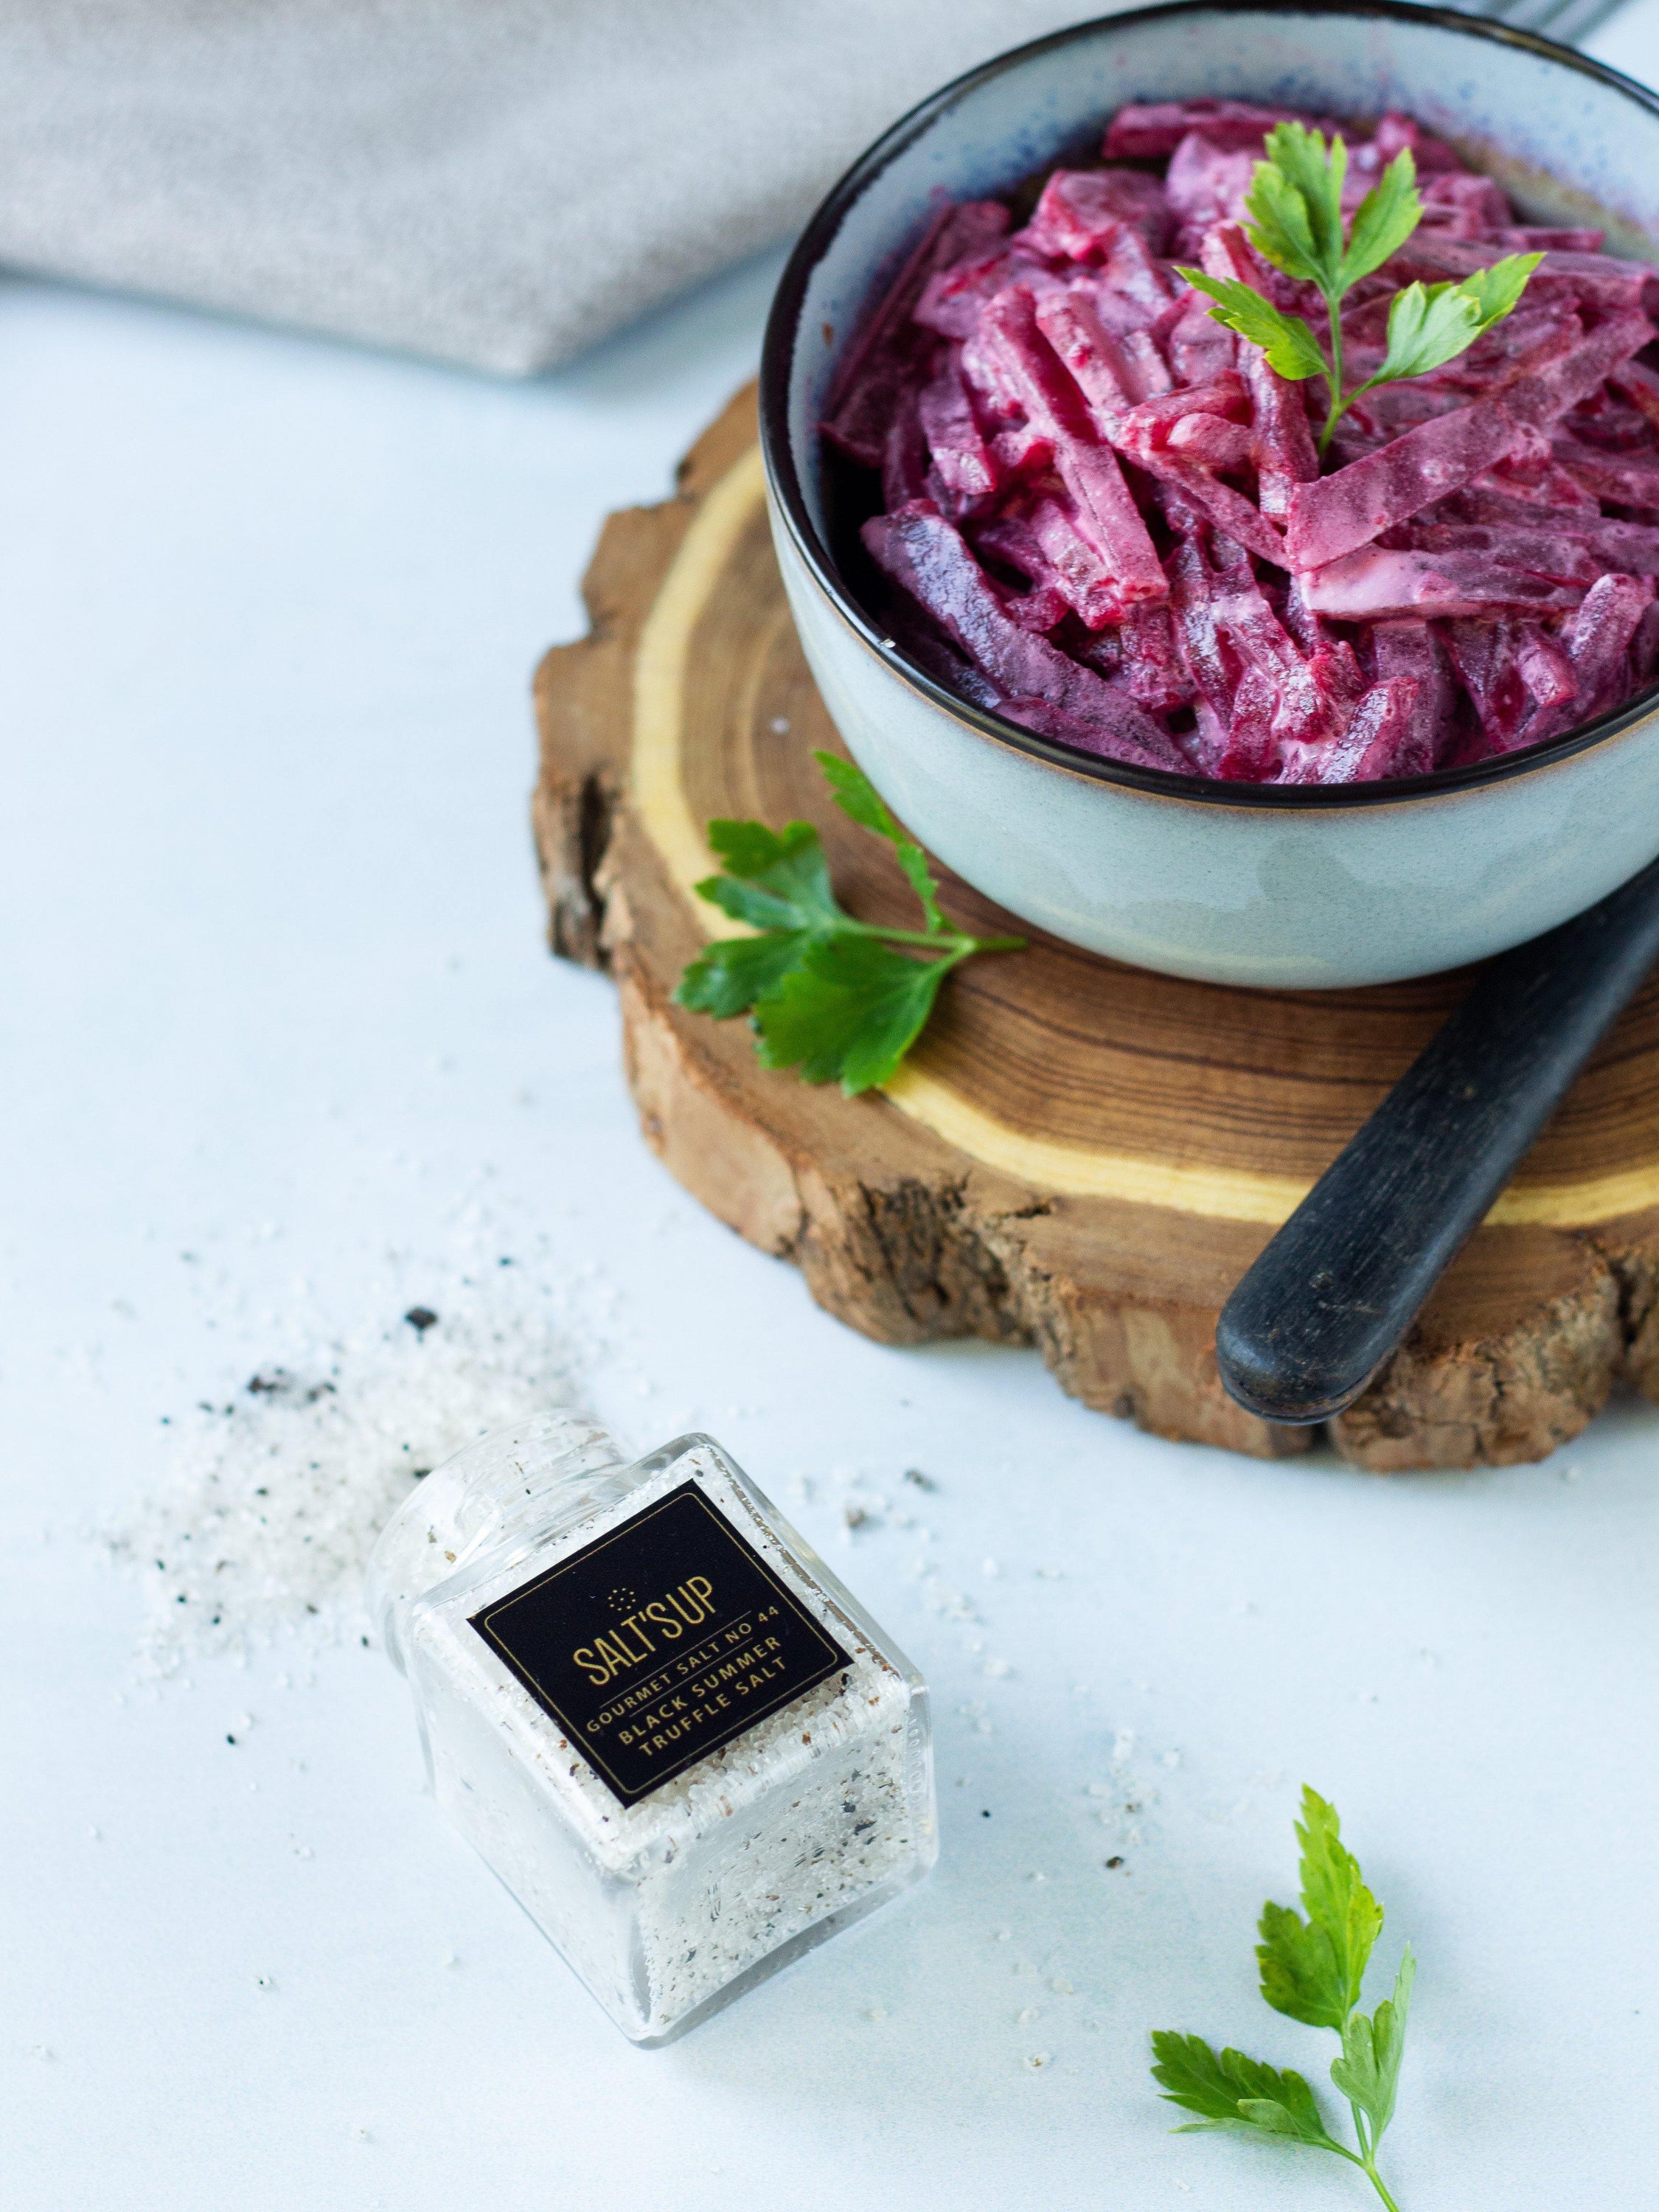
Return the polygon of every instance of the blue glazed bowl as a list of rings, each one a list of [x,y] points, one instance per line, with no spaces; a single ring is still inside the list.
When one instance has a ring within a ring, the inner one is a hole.
[[[762,431],[775,539],[793,615],[819,690],[849,748],[896,813],[961,877],[1027,921],[1083,947],[1165,972],[1255,987],[1342,988],[1425,974],[1493,954],[1583,909],[1659,854],[1659,719],[1654,692],[1551,742],[1480,765],[1409,780],[1329,788],[1230,785],[1113,763],[1068,749],[952,696],[884,640],[849,591],[832,551],[818,422],[840,353],[942,188],[954,198],[991,196],[1088,145],[1124,101],[1218,95],[1276,101],[1341,116],[1407,109],[1498,180],[1528,221],[1603,224],[1612,252],[1659,262],[1659,100],[1618,74],[1545,40],[1460,15],[1375,0],[1327,7],[1191,3],[1082,23],[964,75],[897,123],[838,184],[810,224],[782,278],[768,330],[762,378]]]

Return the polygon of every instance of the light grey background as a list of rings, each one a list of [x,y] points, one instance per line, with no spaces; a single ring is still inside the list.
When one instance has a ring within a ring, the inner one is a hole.
[[[682,2212],[792,2203],[881,2212],[1364,2204],[1359,2176],[1286,2149],[1172,2137],[1144,2073],[1146,2030],[1179,2025],[1320,2074],[1329,2041],[1269,2015],[1253,1992],[1252,1916],[1291,1890],[1291,1809],[1304,1778],[1334,1795],[1390,1913],[1382,1956],[1410,1936],[1423,1963],[1391,2169],[1405,2212],[1545,2203],[1628,2209],[1651,2199],[1659,1410],[1626,1402],[1543,1468],[1384,1481],[1320,1460],[1271,1468],[1146,1438],[1060,1399],[1033,1355],[968,1346],[898,1353],[865,1343],[816,1311],[794,1276],[717,1228],[662,1174],[633,1128],[609,985],[546,959],[524,813],[532,760],[525,684],[542,645],[580,628],[575,581],[605,509],[663,495],[675,458],[751,366],[775,260],[750,265],[554,379],[520,388],[27,283],[0,289],[0,665],[5,734],[1,1433],[5,1440],[0,2072],[6,2203],[21,2212],[305,2212],[671,2202]],[[376,1650],[200,1665],[155,1698],[132,1680],[138,1597],[80,1534],[158,1478],[170,1412],[238,1386],[279,1336],[303,1275],[343,1322],[364,1318],[386,1244],[439,1251],[453,1206],[477,1187],[570,1275],[592,1262],[615,1293],[597,1408],[641,1445],[706,1424],[785,1501],[936,1684],[945,1857],[929,1888],[664,2053],[628,2048],[424,1797],[406,1692]],[[896,1501],[906,1465],[933,1473],[932,1545],[886,1524],[842,1542],[836,1468]],[[1627,66],[1659,70],[1659,5],[1650,0],[1599,42]],[[978,1620],[931,1608],[917,1552]]]
[[[795,226],[866,143],[914,101],[981,59],[1092,11],[1074,0],[14,0],[0,11],[0,262],[153,293],[520,375],[560,362],[629,318]]]

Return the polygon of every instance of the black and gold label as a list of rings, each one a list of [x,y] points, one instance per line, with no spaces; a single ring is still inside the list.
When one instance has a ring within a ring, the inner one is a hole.
[[[471,1623],[568,1736],[619,1801],[631,1805],[852,1662],[692,1480],[689,1482],[471,1618]]]

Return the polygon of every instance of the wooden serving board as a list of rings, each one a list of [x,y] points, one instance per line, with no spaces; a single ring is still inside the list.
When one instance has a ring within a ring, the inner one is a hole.
[[[628,1073],[647,1138],[688,1190],[760,1249],[795,1261],[826,1310],[886,1343],[967,1334],[1036,1346],[1067,1391],[1160,1433],[1269,1455],[1305,1449],[1314,1432],[1270,1427],[1236,1408],[1217,1382],[1212,1342],[1218,1307],[1251,1259],[1468,987],[1468,972],[1383,988],[1328,993],[1229,989],[1134,969],[1036,935],[1025,953],[975,960],[946,984],[937,1018],[887,1092],[855,1100],[758,1066],[747,1024],[683,1012],[670,999],[683,967],[725,921],[690,890],[712,867],[702,826],[718,815],[817,823],[845,902],[866,918],[914,919],[891,855],[830,805],[811,752],[840,744],[800,655],[769,540],[751,390],[736,398],[684,464],[678,497],[610,519],[586,581],[592,635],[548,654],[537,679],[543,763],[533,811],[556,951],[609,969],[620,986]],[[1376,1469],[1456,1467],[1537,1458],[1581,1429],[1621,1378],[1659,1398],[1659,986],[1650,983],[1570,1097],[1387,1370],[1329,1433],[1348,1459]],[[947,873],[945,909],[981,935],[1022,927]]]

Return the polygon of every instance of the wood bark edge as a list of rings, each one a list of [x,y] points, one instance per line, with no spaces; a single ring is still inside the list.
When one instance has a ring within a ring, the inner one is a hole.
[[[1200,1298],[1129,1297],[1092,1280],[1077,1250],[1079,1224],[1066,1201],[982,1170],[874,1099],[860,1104],[882,1121],[880,1146],[850,1139],[842,1103],[757,1068],[741,1024],[715,1024],[677,1009],[638,942],[635,902],[651,890],[625,800],[633,659],[642,623],[702,495],[753,441],[753,390],[741,393],[692,449],[669,501],[609,518],[583,584],[589,635],[547,653],[535,678],[542,763],[531,810],[555,953],[613,974],[619,985],[627,1074],[647,1139],[689,1191],[760,1249],[797,1264],[823,1308],[878,1340],[899,1345],[964,1334],[1036,1346],[1061,1386],[1088,1405],[1165,1436],[1271,1457],[1306,1450],[1322,1432],[1279,1428],[1247,1416],[1221,1392],[1212,1363],[1216,1306]],[[1323,1432],[1350,1462],[1382,1472],[1537,1460],[1579,1432],[1622,1382],[1659,1399],[1659,1217],[1645,1214],[1608,1232],[1484,1230],[1547,1249],[1553,1286],[1490,1328],[1447,1331],[1462,1260],[1395,1359],[1355,1407]]]

